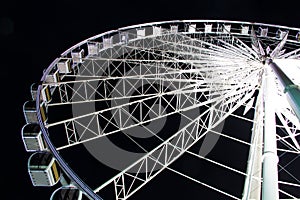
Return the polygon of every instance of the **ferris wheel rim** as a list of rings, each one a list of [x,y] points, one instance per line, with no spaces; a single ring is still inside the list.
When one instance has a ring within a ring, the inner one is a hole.
[[[80,188],[92,198],[101,200],[102,198],[95,193],[88,185],[84,183],[72,169],[66,163],[50,139],[48,130],[44,123],[41,115],[40,104],[42,85],[38,86],[36,101],[36,105],[38,121],[39,125],[40,125],[43,136],[50,150],[53,154],[64,171],[76,184]],[[65,56],[73,50],[90,41],[91,40],[113,34],[114,33],[118,33],[121,31],[149,26],[168,24],[181,23],[197,23],[195,22],[203,23],[208,22],[208,23],[212,22],[221,23],[233,23],[243,25],[248,25],[267,26],[285,29],[292,30],[300,31],[300,28],[293,28],[285,26],[280,26],[271,24],[244,22],[240,21],[218,20],[175,20],[173,21],[166,21],[146,23],[130,26],[128,26],[114,30],[109,31],[93,36],[78,43],[67,50],[61,54],[61,58]],[[56,58],[48,67],[44,72],[40,82],[44,82],[47,76],[53,68],[59,59],[60,58]]]

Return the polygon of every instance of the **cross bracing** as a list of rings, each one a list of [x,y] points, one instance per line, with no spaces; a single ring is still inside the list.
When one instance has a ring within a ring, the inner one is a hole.
[[[48,110],[52,107],[63,107],[67,105],[77,108],[86,103],[106,105],[100,109],[87,113],[74,115],[59,121],[51,121],[45,123],[46,128],[61,126],[65,131],[66,143],[55,148],[62,151],[67,148],[76,148],[77,145],[114,134],[124,134],[145,152],[145,156],[138,160],[107,182],[99,186],[93,191],[98,192],[109,184],[115,184],[115,199],[127,199],[163,170],[167,170],[210,189],[232,199],[248,199],[260,190],[260,186],[263,181],[258,165],[259,160],[254,158],[262,151],[264,143],[261,139],[264,113],[262,103],[259,96],[255,98],[255,93],[261,93],[264,68],[256,51],[249,47],[249,43],[244,43],[242,37],[234,37],[229,31],[222,34],[192,33],[171,33],[165,29],[158,35],[144,36],[130,40],[124,44],[116,44],[102,50],[96,55],[89,55],[83,58],[81,63],[73,63],[71,73],[61,75],[61,81],[54,83],[44,81],[43,86],[50,86],[60,97],[47,102]],[[183,154],[189,154],[241,175],[245,177],[245,188],[242,195],[235,195],[174,169],[170,165]],[[243,171],[209,158],[199,156],[188,149],[209,133],[213,133],[249,147],[249,160],[255,161],[247,166],[247,170]],[[299,155],[299,122],[285,98],[284,90],[278,82],[275,98],[282,102],[276,110],[276,123],[278,150],[280,159],[288,154]],[[179,113],[187,123],[168,139],[161,139],[161,144],[153,149],[146,149],[125,132],[140,126],[150,133],[155,134],[151,129],[147,128],[148,123],[160,120]],[[229,117],[228,116],[253,123],[251,141],[246,141],[212,129],[217,125]],[[286,185],[299,188],[299,180],[287,168],[297,160],[297,156],[283,165],[279,164],[279,173],[286,173],[292,180],[278,180],[281,187],[278,191],[292,199],[298,196],[285,190]],[[278,58],[298,59],[299,48],[282,54]],[[189,116],[187,111],[193,111],[202,108],[202,113],[196,117]],[[246,117],[248,110],[255,111],[254,119]],[[243,115],[234,113],[241,107],[245,108]],[[130,172],[130,168],[138,169],[136,174]],[[142,168],[147,173],[140,173]],[[270,42],[275,41],[267,38]],[[50,132],[49,136],[54,135]]]

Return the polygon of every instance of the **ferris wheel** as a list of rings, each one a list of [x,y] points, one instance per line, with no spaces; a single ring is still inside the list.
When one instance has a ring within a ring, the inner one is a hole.
[[[27,124],[22,128],[22,138],[27,151],[33,152],[28,161],[28,171],[34,186],[52,186],[61,184],[52,194],[51,199],[145,199],[149,198],[166,199],[192,199],[196,198],[211,199],[246,199],[300,199],[300,75],[300,29],[268,24],[218,20],[182,20],[150,23],[125,27],[94,36],[75,45],[63,53],[45,69],[40,83],[31,85],[32,100],[24,103],[24,113]]]

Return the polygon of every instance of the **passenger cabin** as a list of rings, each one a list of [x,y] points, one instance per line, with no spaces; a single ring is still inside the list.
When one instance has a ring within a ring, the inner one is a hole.
[[[33,83],[30,88],[31,96],[32,96],[32,100],[36,100],[37,95],[38,85],[37,83]]]
[[[40,99],[41,100],[45,102],[49,102],[51,99],[51,91],[49,85],[44,85],[41,90],[41,94]],[[32,96],[32,100],[35,101],[37,98],[37,94],[38,86],[40,86],[36,83],[33,83],[30,88],[31,96]]]
[[[38,120],[37,119],[36,102],[37,101],[28,101],[24,103],[23,108],[24,116],[27,123],[37,123]]]
[[[42,136],[41,130],[39,124],[35,123],[30,123],[23,126],[22,131],[22,138],[26,151],[30,152],[31,151],[42,151],[46,149],[46,145]]]
[[[45,83],[50,83],[54,85],[55,85],[55,83],[59,82],[60,78],[59,75],[59,71],[57,70],[52,72],[51,72],[48,74],[47,74],[45,79]]]
[[[90,42],[86,45],[88,45],[88,53],[90,56],[94,56],[99,54],[100,50],[100,44],[97,42]]]
[[[71,52],[71,56],[73,61],[73,63],[81,63],[83,62],[84,54],[84,49],[78,49],[76,50]]]
[[[61,74],[66,74],[71,72],[71,68],[70,59],[65,58],[61,58],[63,59],[59,59],[61,60],[57,62],[57,64],[58,72]]]
[[[52,186],[56,184],[59,180],[60,178],[60,174],[56,160],[50,152],[37,152],[30,156],[30,157],[28,161],[28,169],[31,180],[33,185],[36,186]]]
[[[64,186],[60,188],[59,188],[52,193],[50,200],[81,200],[83,195],[82,196],[82,192],[79,189],[74,186],[70,185],[71,186]]]
[[[26,122],[27,123],[36,123],[38,122],[36,106],[36,101],[26,101],[23,106],[23,111]],[[44,102],[41,102],[40,105],[40,111],[43,122],[47,120],[46,111],[46,107]]]

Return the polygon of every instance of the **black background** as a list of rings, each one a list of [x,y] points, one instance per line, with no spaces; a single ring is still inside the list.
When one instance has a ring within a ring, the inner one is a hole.
[[[184,19],[220,19],[267,23],[296,27],[300,27],[300,14],[298,2],[256,0],[246,1],[236,0],[222,1],[218,0],[176,1],[144,1],[140,0],[124,1],[115,0],[105,1],[92,1],[88,0],[76,1],[67,0],[55,1],[23,1],[11,0],[0,2],[0,51],[1,109],[1,132],[2,146],[1,175],[1,189],[4,193],[4,199],[48,199],[50,193],[49,189],[32,187],[27,171],[27,160],[29,156],[25,151],[21,139],[20,131],[25,122],[22,111],[23,103],[30,98],[29,88],[32,83],[38,81],[42,75],[43,70],[57,57],[65,50],[77,43],[87,38],[100,33],[129,25],[157,21]]]

